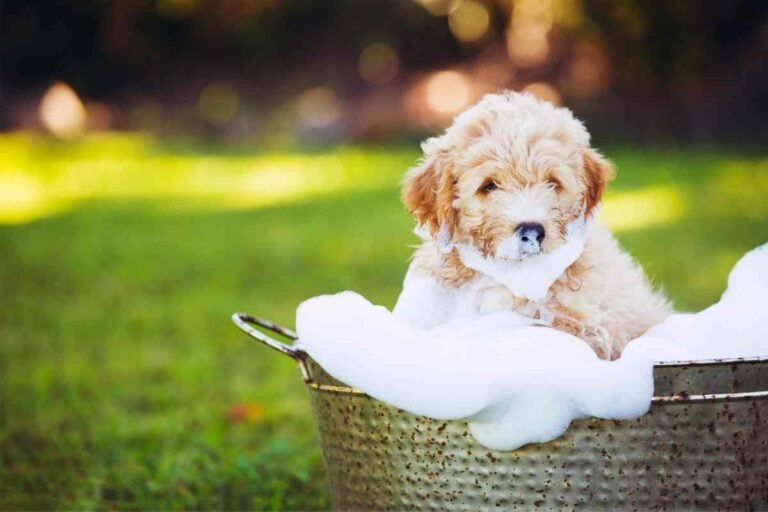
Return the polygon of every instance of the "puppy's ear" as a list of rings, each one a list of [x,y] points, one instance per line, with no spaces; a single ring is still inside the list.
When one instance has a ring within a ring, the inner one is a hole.
[[[585,215],[588,217],[600,202],[602,195],[607,184],[615,175],[613,164],[595,150],[588,148],[584,153],[584,178],[586,186],[585,201]]]
[[[422,163],[409,171],[403,181],[402,200],[410,213],[414,215],[420,224],[427,227],[433,236],[440,231],[442,238],[452,239],[457,217],[453,202],[455,198],[455,185],[447,157],[440,149],[427,153]]]

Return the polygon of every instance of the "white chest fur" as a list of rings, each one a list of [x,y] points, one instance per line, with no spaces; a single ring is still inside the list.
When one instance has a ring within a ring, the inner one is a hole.
[[[465,266],[476,270],[505,286],[517,296],[534,301],[539,301],[545,297],[549,288],[564,272],[572,264],[579,258],[585,246],[591,221],[581,217],[568,224],[565,243],[550,252],[519,260],[508,260],[501,258],[489,258],[480,253],[474,245],[459,244],[455,245]]]
[[[406,276],[401,294],[393,311],[395,316],[418,328],[430,329],[456,317],[483,314],[501,310],[516,310],[524,323],[551,324],[551,316],[545,305],[548,289],[581,254],[585,246],[591,221],[580,218],[568,225],[566,242],[551,252],[520,261],[486,258],[472,245],[456,245],[463,264],[478,271],[478,275],[469,282],[457,286],[444,284],[432,275],[411,268]],[[528,299],[528,303],[521,309],[515,297]]]

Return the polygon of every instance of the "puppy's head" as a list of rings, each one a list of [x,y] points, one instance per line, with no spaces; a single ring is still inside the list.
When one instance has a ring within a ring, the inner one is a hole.
[[[408,172],[403,185],[403,201],[422,226],[427,227],[443,248],[449,249],[455,243],[472,243],[487,257],[515,260],[550,251],[564,243],[567,223],[583,215],[590,215],[599,203],[606,184],[613,176],[613,169],[610,163],[589,146],[589,135],[583,125],[566,108],[557,108],[526,94],[504,93],[486,96],[477,104],[458,116],[442,136],[429,139],[422,145],[424,156],[421,164]]]

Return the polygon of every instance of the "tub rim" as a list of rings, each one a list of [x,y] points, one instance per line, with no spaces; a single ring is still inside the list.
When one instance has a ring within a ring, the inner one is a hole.
[[[304,382],[307,387],[316,391],[343,395],[364,396],[377,400],[361,390],[351,386],[331,384],[322,384],[315,382],[308,361],[312,360],[310,355],[300,347],[298,335],[292,330],[260,317],[243,313],[234,313],[231,317],[236,326],[248,335],[275,350],[295,360],[299,368]],[[652,396],[651,404],[671,404],[703,402],[737,401],[768,398],[768,390],[732,393],[694,394],[683,393],[664,396]],[[768,355],[761,356],[659,361],[653,363],[653,368],[672,368],[676,367],[693,368],[704,368],[719,366],[768,363]],[[253,324],[293,341],[290,345],[277,340],[256,329]]]

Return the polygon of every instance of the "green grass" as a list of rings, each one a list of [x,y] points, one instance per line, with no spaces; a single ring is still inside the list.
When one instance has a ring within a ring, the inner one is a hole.
[[[328,509],[321,457],[307,398],[295,366],[286,358],[247,339],[229,322],[230,313],[243,309],[292,326],[295,306],[308,296],[353,288],[377,302],[391,307],[397,295],[412,244],[411,223],[398,201],[397,182],[417,156],[414,148],[342,148],[298,154],[260,154],[240,149],[160,145],[145,137],[110,134],[71,145],[17,135],[0,137],[0,389],[0,509]],[[731,149],[684,149],[610,148],[606,151],[620,169],[603,210],[622,242],[682,309],[699,309],[715,301],[723,289],[728,270],[744,251],[768,240],[768,156]],[[254,412],[245,420],[231,419],[231,408],[246,403]]]

